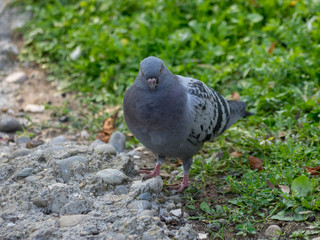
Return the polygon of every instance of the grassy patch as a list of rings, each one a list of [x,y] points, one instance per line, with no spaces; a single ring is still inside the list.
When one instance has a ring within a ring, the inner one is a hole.
[[[52,79],[60,80],[61,87],[77,91],[84,106],[92,113],[83,117],[80,124],[87,126],[96,126],[106,115],[102,109],[105,105],[120,104],[125,90],[134,80],[141,60],[146,57],[152,55],[162,58],[172,72],[199,79],[228,97],[235,91],[240,94],[241,98],[256,115],[240,122],[213,143],[209,143],[195,159],[191,174],[199,187],[186,192],[187,209],[197,211],[193,218],[208,224],[217,224],[215,219],[222,218],[227,219],[227,224],[219,230],[210,230],[213,236],[225,238],[228,231],[245,237],[255,235],[259,224],[275,217],[297,221],[304,221],[311,215],[317,216],[320,205],[319,178],[307,172],[304,166],[315,167],[319,165],[320,119],[320,90],[319,85],[320,45],[320,2],[315,0],[303,1],[284,0],[280,1],[267,0],[259,1],[154,1],[150,0],[138,1],[91,0],[85,1],[65,1],[61,0],[41,1],[32,0],[18,1],[26,9],[32,11],[34,19],[24,28],[25,47],[20,59],[37,62],[43,69],[47,69]],[[263,160],[263,171],[249,169],[248,156],[253,156]],[[301,179],[302,188],[306,187],[310,190],[302,194],[296,186]],[[308,236],[311,232],[294,232],[292,237]],[[279,185],[288,187],[291,191],[285,194]],[[121,131],[126,129],[120,118],[118,124]],[[78,58],[71,57],[77,48],[80,52]],[[223,197],[220,206],[213,199]],[[233,152],[240,152],[241,156],[234,157]],[[208,192],[199,191],[200,187]]]

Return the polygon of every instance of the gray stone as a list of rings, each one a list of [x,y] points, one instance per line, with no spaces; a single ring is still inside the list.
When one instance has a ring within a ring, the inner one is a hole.
[[[109,143],[110,144],[115,148],[118,153],[119,153],[123,152],[125,148],[126,138],[124,134],[118,131],[117,131],[113,133],[110,138]]]
[[[151,235],[148,233],[144,233],[142,237],[142,240],[154,240],[155,238]]]
[[[13,132],[17,131],[22,130],[22,127],[18,120],[8,115],[4,114],[0,116],[0,131],[5,132]]]
[[[127,208],[130,209],[138,211],[142,211],[144,210],[151,209],[151,202],[144,200],[138,200],[134,201],[129,204],[128,204]]]
[[[87,164],[87,160],[85,157],[81,156],[73,156],[68,158],[60,160],[56,160],[56,162],[55,162],[59,167],[59,169],[61,176],[65,183],[68,183],[70,179],[72,176],[72,172],[77,174],[78,179],[81,179],[84,175],[84,173],[80,170],[83,170],[81,163],[86,165]]]
[[[32,150],[25,148],[20,148],[22,149],[18,149],[14,151],[12,155],[14,156],[12,157],[25,156],[29,154],[32,153]]]
[[[187,223],[187,224],[179,229],[177,234],[176,237],[178,239],[192,240],[197,239],[197,236],[193,230],[193,226],[191,224]]]
[[[31,142],[31,138],[27,136],[20,136],[22,137],[18,137],[15,141],[18,145],[22,145],[24,146],[29,142]]]
[[[151,201],[151,194],[148,192],[144,193],[143,193],[138,196],[139,201],[140,200],[144,200]]]
[[[116,186],[114,190],[114,194],[117,195],[127,194],[129,192],[127,187],[124,185],[119,185],[117,186]]]
[[[128,181],[129,180],[127,176],[123,173],[120,171],[116,169],[105,169],[96,173],[96,176],[102,179],[105,184],[115,185],[119,185]]]
[[[86,215],[63,215],[65,216],[61,216],[58,220],[59,227],[70,227],[75,226],[81,222],[82,221],[88,218],[88,216]]]
[[[6,82],[13,83],[21,83],[25,82],[28,78],[25,72],[19,71],[20,72],[16,72],[11,74],[4,79]]]
[[[124,234],[118,233],[111,239],[116,240],[127,240],[128,239]]]
[[[36,197],[32,199],[32,203],[36,206],[38,207],[45,208],[47,205],[47,201],[45,200],[41,197]]]
[[[97,145],[102,145],[107,144],[99,139],[97,139],[91,143],[89,147],[89,150],[92,151],[96,148],[95,147],[99,146]]]
[[[108,144],[101,144],[99,145],[94,148],[94,152],[98,154],[105,154],[116,155],[116,153],[117,153],[115,149],[112,145]]]
[[[157,215],[157,212],[153,210],[144,210],[138,215],[143,216],[151,216],[152,217]]]
[[[279,238],[281,235],[281,228],[277,225],[271,225],[266,229],[265,234],[266,237],[275,238]]]
[[[163,187],[163,181],[161,177],[159,175],[158,177],[152,178],[147,180],[143,182],[139,181],[134,181],[131,187],[140,195],[142,193],[148,192],[153,193],[159,193],[162,191]]]
[[[54,138],[49,141],[49,144],[58,144],[65,143],[66,142],[66,138],[62,135],[58,136]]]
[[[62,207],[60,211],[60,215],[67,215],[82,214],[86,214],[92,210],[92,205],[94,204],[90,201],[86,199],[81,199],[83,200],[78,199],[69,202]]]
[[[24,178],[32,174],[32,170],[34,169],[31,168],[26,168],[22,169],[19,173],[14,176],[15,179]]]
[[[48,187],[48,191],[47,195],[48,201],[48,209],[49,209],[54,213],[59,213],[61,208],[69,201],[70,189],[66,184],[58,183],[54,184],[53,184]]]
[[[312,240],[320,240],[320,237],[315,237],[317,238],[313,238]]]

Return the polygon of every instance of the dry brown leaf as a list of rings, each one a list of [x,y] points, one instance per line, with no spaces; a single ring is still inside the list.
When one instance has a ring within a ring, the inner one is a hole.
[[[263,160],[260,159],[256,157],[250,156],[248,158],[250,166],[250,169],[255,170],[255,169],[259,170],[263,170]]]
[[[115,117],[110,117],[105,121],[103,126],[103,130],[99,130],[96,136],[96,137],[102,141],[106,142],[106,144],[109,140],[112,134],[116,129],[114,126],[114,123]]]
[[[271,54],[272,54],[276,46],[277,42],[278,41],[274,41],[268,50],[268,53]]]
[[[285,185],[279,185],[278,183],[277,187],[283,192],[289,194],[290,192],[290,187]]]
[[[269,188],[273,189],[274,187],[274,185],[270,182],[271,181],[267,179],[267,184]]]
[[[320,165],[316,167],[309,167],[305,166],[305,170],[312,175],[319,175],[320,173]]]
[[[235,152],[230,153],[231,156],[235,158],[239,158],[243,156],[243,153],[238,151],[233,151]]]
[[[238,92],[234,91],[231,96],[232,100],[240,101],[238,100],[240,100],[240,96]]]

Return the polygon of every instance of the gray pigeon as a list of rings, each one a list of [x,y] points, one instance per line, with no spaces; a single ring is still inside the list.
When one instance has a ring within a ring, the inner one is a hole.
[[[247,105],[244,102],[238,101],[227,100],[214,90],[208,87],[202,82],[198,80],[173,74],[165,65],[161,59],[152,56],[144,59],[140,64],[140,69],[137,77],[135,81],[125,94],[123,103],[125,120],[129,129],[137,139],[154,153],[157,157],[157,163],[155,169],[143,178],[146,179],[159,176],[160,172],[160,167],[165,157],[178,157],[183,161],[184,177],[182,183],[174,188],[180,192],[188,187],[188,173],[193,161],[193,157],[202,147],[205,141],[211,141],[216,137],[221,134],[239,119],[253,114],[245,110]]]

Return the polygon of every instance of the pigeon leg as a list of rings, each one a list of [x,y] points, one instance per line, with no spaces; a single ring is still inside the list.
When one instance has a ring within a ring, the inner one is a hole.
[[[155,167],[153,171],[148,171],[140,170],[139,173],[148,173],[148,175],[144,176],[142,180],[143,180],[143,181],[151,178],[156,177],[160,175],[160,168],[162,163],[164,159],[164,157],[160,156],[158,156],[157,161],[156,167]]]
[[[170,188],[173,190],[177,190],[177,192],[182,192],[189,187],[188,177],[189,175],[189,171],[192,164],[193,160],[192,158],[189,158],[185,160],[181,160],[183,161],[184,175],[183,179],[181,184],[178,185]]]

